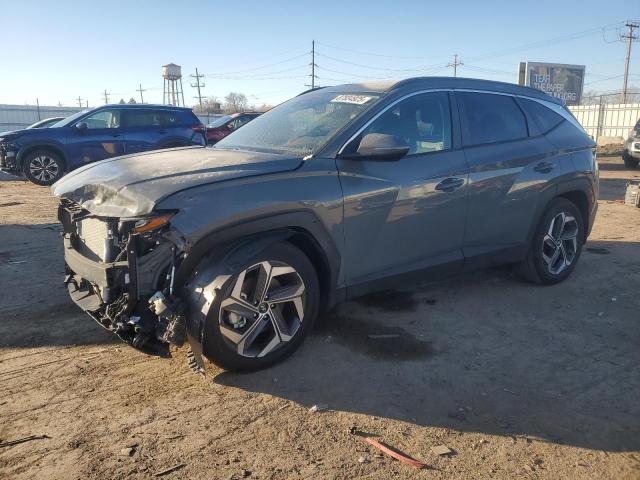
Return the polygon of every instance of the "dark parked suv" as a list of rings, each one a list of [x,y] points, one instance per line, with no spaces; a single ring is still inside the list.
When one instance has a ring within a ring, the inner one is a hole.
[[[91,162],[121,155],[159,149],[192,145],[205,145],[204,127],[190,109],[159,105],[128,105],[109,105],[82,111],[64,119],[46,129],[29,129],[0,133],[0,169],[12,173],[23,174],[33,182],[40,185],[51,185],[69,171]]]
[[[575,268],[592,225],[597,208],[598,174],[593,142],[570,113],[557,100],[537,90],[504,83],[454,78],[415,78],[392,84],[352,84],[309,91],[282,104],[220,141],[214,148],[187,148],[109,160],[77,170],[52,187],[61,200],[59,214],[63,226],[67,285],[72,299],[95,320],[135,346],[154,350],[189,339],[191,365],[201,370],[204,356],[225,369],[250,370],[264,367],[289,355],[309,332],[319,312],[347,298],[382,289],[407,278],[436,279],[474,267],[513,262],[525,278],[542,285],[563,281]]]

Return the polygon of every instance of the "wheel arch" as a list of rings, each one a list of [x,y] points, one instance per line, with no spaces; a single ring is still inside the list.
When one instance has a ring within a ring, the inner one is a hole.
[[[18,168],[22,171],[24,159],[30,154],[35,151],[40,150],[50,151],[56,154],[60,157],[63,165],[65,172],[67,168],[67,158],[65,154],[63,149],[56,145],[52,144],[32,144],[22,149],[19,153],[17,160]]]
[[[232,257],[240,259],[255,255],[272,244],[285,241],[290,243],[299,249],[309,258],[317,273],[321,289],[321,305],[330,307],[342,299],[337,288],[341,260],[339,251],[330,235],[315,216],[309,212],[291,212],[272,217],[256,219],[233,226],[217,229],[209,233],[191,247],[186,258],[176,273],[176,285],[180,286],[187,282],[193,273],[207,264],[226,262]]]
[[[546,200],[540,204],[529,230],[527,245],[530,245],[538,225],[542,217],[551,203],[558,198],[564,198],[575,204],[578,208],[582,216],[584,227],[584,233],[583,244],[587,239],[588,233],[590,230],[590,203],[588,194],[590,187],[588,179],[575,179],[575,180],[557,185],[554,190],[549,192]]]
[[[587,196],[583,190],[572,190],[565,192],[559,193],[556,198],[564,198],[570,201],[577,206],[581,214],[584,226],[583,233],[584,236],[582,240],[584,244],[587,239],[587,234],[590,230],[589,202]]]

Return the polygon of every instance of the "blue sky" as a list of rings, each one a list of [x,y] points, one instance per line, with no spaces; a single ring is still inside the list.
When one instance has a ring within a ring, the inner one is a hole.
[[[244,92],[255,105],[279,103],[304,89],[309,73],[311,39],[316,39],[318,83],[322,85],[354,82],[368,78],[399,78],[421,75],[451,75],[453,71],[445,66],[457,52],[465,65],[459,68],[459,75],[515,82],[518,61],[530,60],[587,65],[586,90],[610,91],[621,88],[626,46],[616,41],[616,25],[627,19],[640,20],[640,0],[579,0],[522,2],[472,1],[444,2],[410,1],[345,1],[327,0],[210,2],[120,1],[64,1],[47,2],[0,0],[3,69],[0,78],[0,103],[30,103],[74,105],[78,96],[89,101],[90,107],[104,103],[102,91],[107,88],[111,101],[140,96],[135,90],[142,82],[146,102],[162,102],[161,65],[172,62],[183,66],[183,82],[186,104],[193,104],[196,91],[188,85],[196,67],[207,76],[202,94],[222,98],[230,91]],[[636,43],[632,55],[630,85],[640,86],[640,43]]]

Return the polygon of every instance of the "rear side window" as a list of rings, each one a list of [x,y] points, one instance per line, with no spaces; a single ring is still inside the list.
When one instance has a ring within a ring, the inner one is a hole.
[[[524,98],[519,98],[527,114],[535,123],[543,134],[547,133],[558,125],[564,120],[561,115],[560,115],[538,102]]]
[[[468,92],[458,92],[456,95],[459,101],[464,130],[466,139],[465,143],[467,146],[493,143],[520,139],[528,137],[527,125],[525,116],[511,96],[503,95]]]
[[[167,112],[171,115],[172,113],[176,119],[176,124],[180,126],[194,126],[200,124],[201,122],[194,113],[190,110],[181,110],[173,112]]]
[[[169,127],[181,125],[185,124],[185,122],[180,122],[176,111],[163,111],[160,113],[161,121],[161,125],[164,127]]]
[[[127,120],[125,124],[129,127],[147,127],[160,126],[160,112],[152,110],[134,109],[136,110],[131,109],[126,111],[125,114]]]

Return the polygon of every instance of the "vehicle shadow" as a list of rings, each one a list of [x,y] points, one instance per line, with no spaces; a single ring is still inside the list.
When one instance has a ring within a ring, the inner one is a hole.
[[[215,383],[276,396],[306,406],[325,404],[332,410],[389,418],[418,425],[498,435],[527,435],[555,443],[608,451],[634,451],[640,449],[640,360],[637,286],[640,282],[640,243],[589,242],[574,276],[561,284],[549,287],[532,286],[519,280],[506,268],[470,273],[446,281],[401,292],[385,292],[339,306],[320,320],[314,334],[292,358],[270,369],[251,374],[219,373],[214,379]]]
[[[626,188],[629,179],[619,178],[599,178],[599,199],[609,201],[624,200]]]
[[[119,341],[114,335],[106,331],[79,309],[70,299],[66,288],[63,284],[64,272],[64,264],[59,224],[39,224],[37,225],[0,225],[0,232],[0,333],[0,347],[32,348],[44,346],[55,346],[115,343]]]

